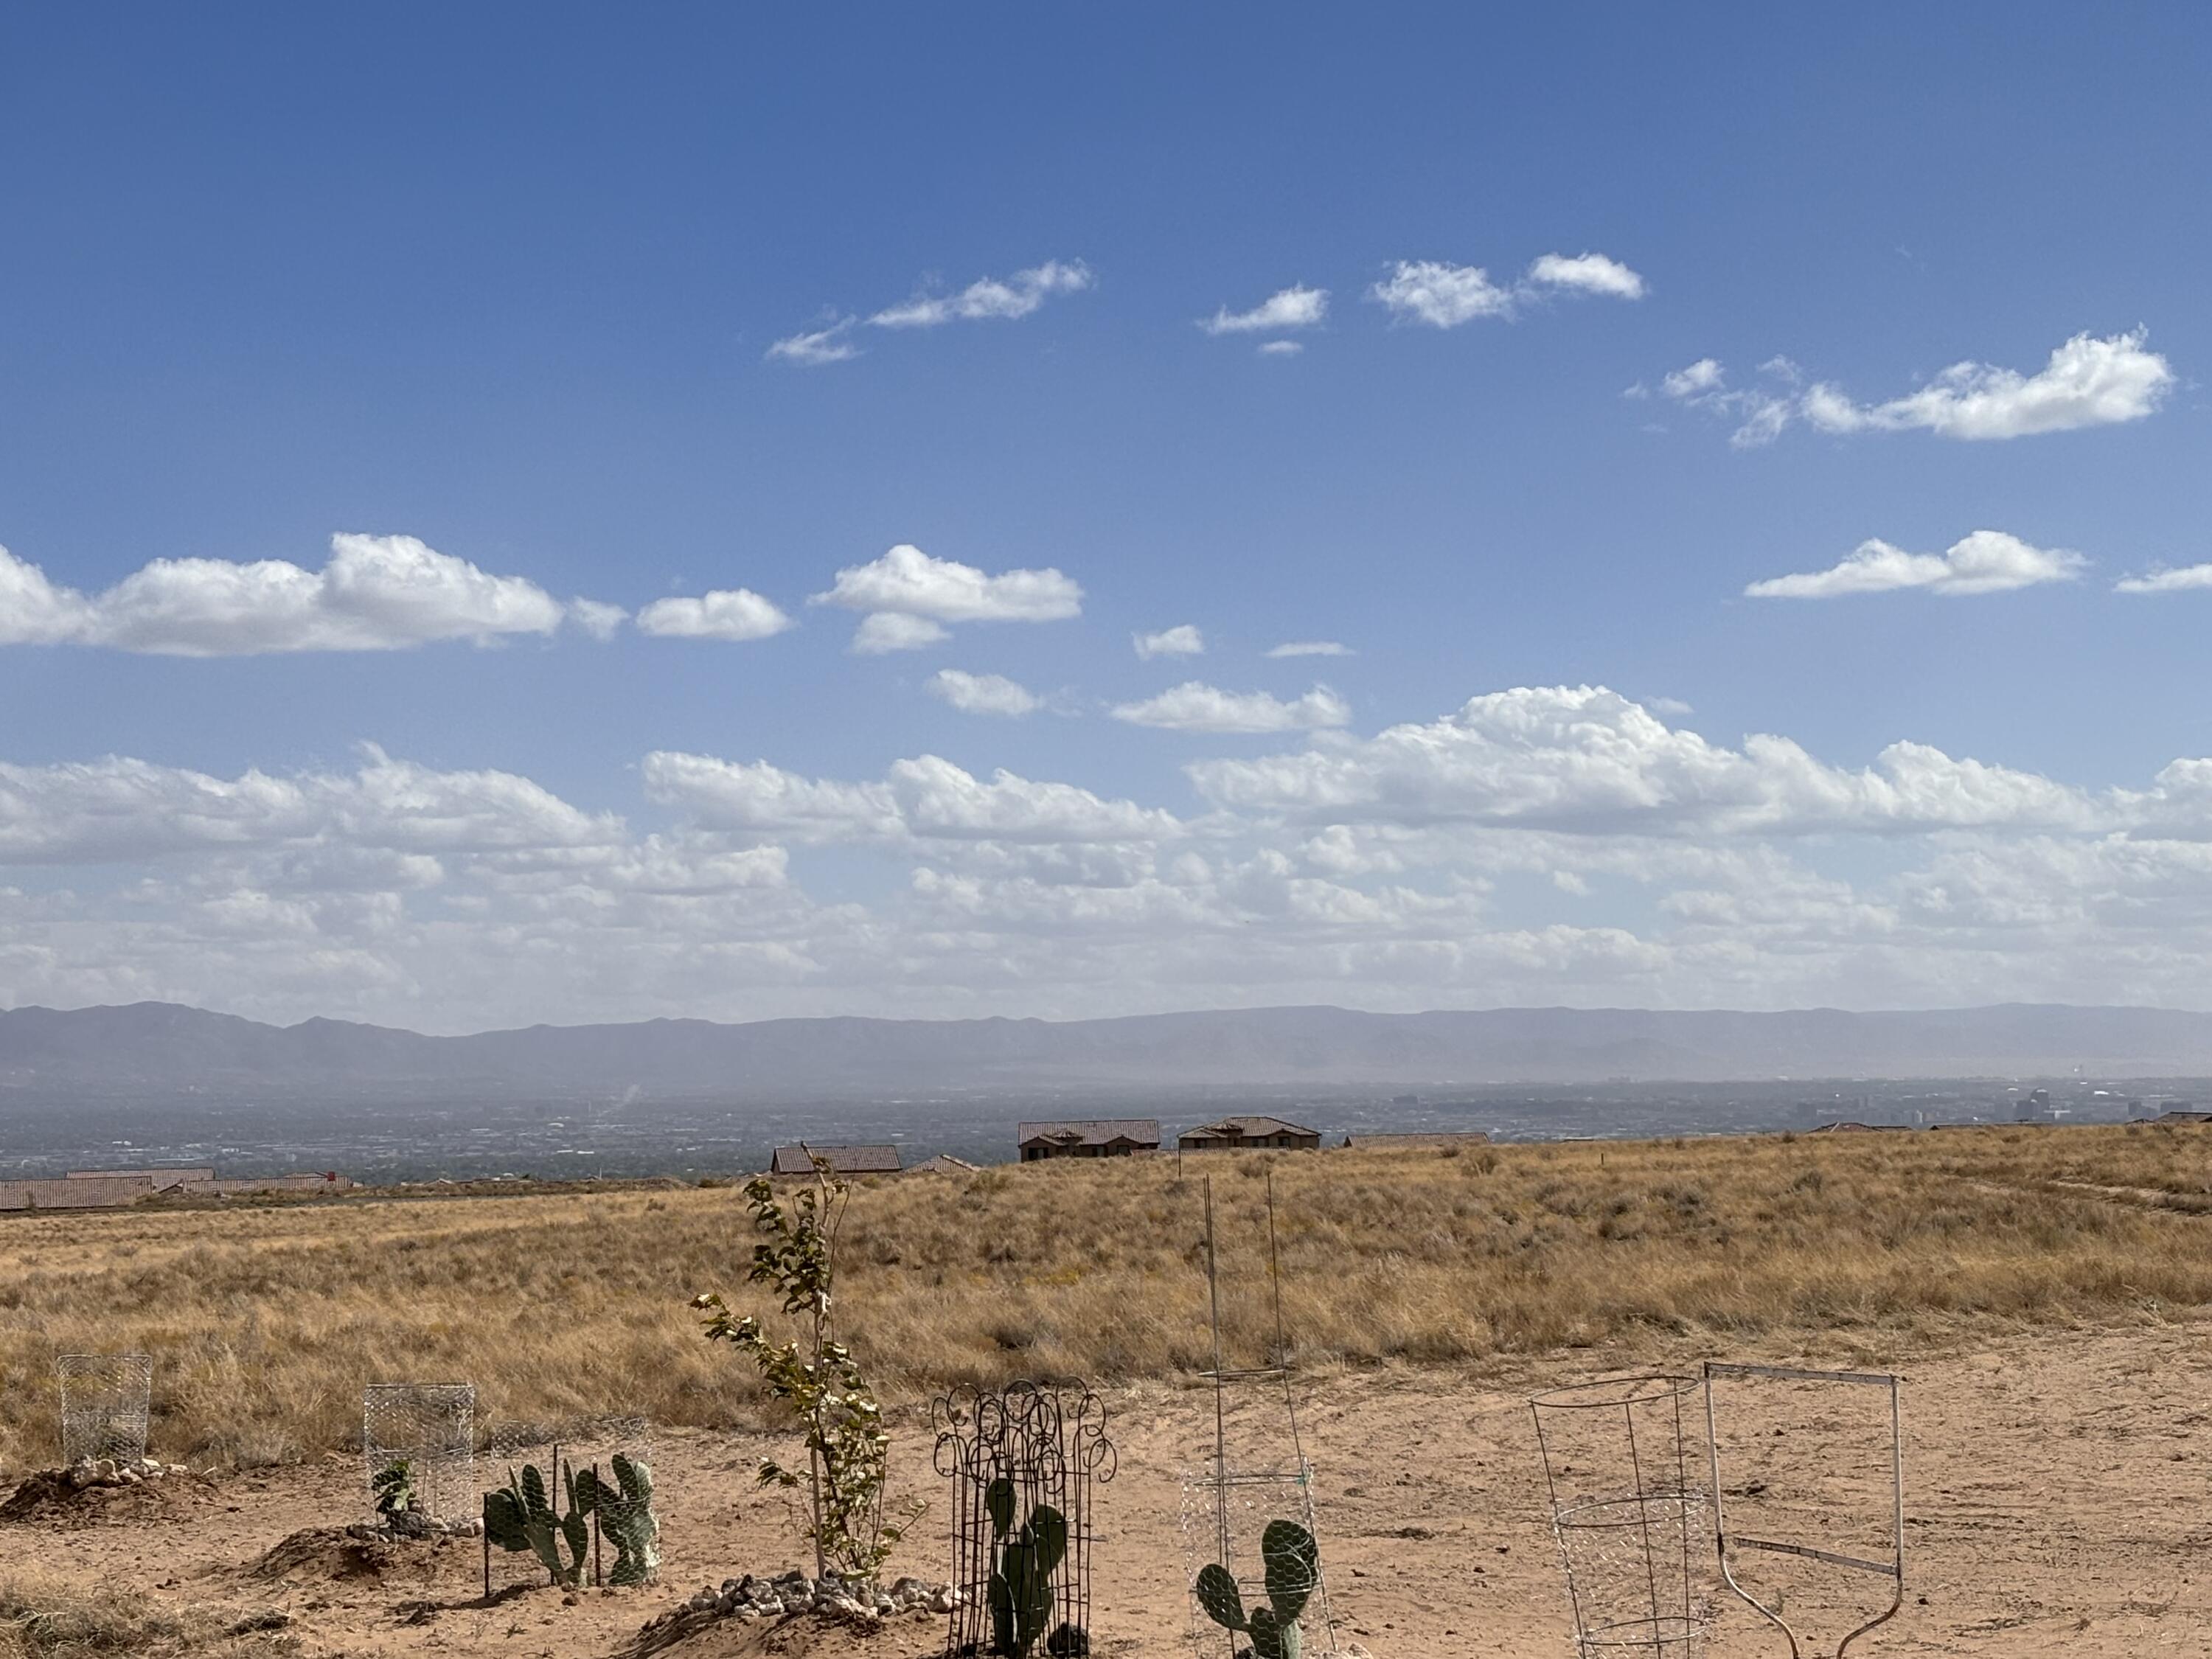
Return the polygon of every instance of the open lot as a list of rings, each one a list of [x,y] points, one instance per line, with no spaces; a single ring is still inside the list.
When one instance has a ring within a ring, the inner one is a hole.
[[[858,1191],[844,1237],[846,1332],[895,1405],[898,1484],[933,1507],[890,1570],[941,1578],[943,1493],[929,1469],[922,1401],[945,1383],[1081,1372],[1100,1382],[1113,1414],[1121,1470],[1101,1492],[1095,1624],[1103,1651],[1167,1652],[1184,1629],[1182,1476],[1211,1443],[1199,1174],[1213,1176],[1232,1358],[1257,1356],[1271,1320],[1261,1241],[1265,1176],[1274,1175],[1286,1321],[1299,1364],[1325,1554],[1343,1636],[1376,1655],[1562,1652],[1566,1620],[1523,1395],[1561,1381],[1716,1356],[1898,1369],[1906,1378],[1910,1596],[1875,1651],[1986,1654],[2202,1652],[2212,1332],[2212,1142],[2194,1130],[1958,1132],[1194,1159],[902,1178]],[[135,1650],[613,1654],[654,1613],[702,1583],[800,1564],[791,1516],[748,1472],[773,1431],[738,1357],[701,1341],[685,1300],[703,1287],[738,1291],[750,1240],[737,1193],[674,1189],[27,1218],[0,1224],[0,1334],[11,1476],[53,1462],[52,1355],[143,1346],[157,1357],[153,1455],[216,1471],[167,1496],[0,1526],[13,1567],[60,1594],[122,1588],[182,1623]],[[482,1606],[473,1545],[411,1546],[378,1563],[325,1553],[254,1571],[289,1534],[360,1519],[359,1395],[365,1381],[473,1379],[487,1418],[644,1410],[669,1429],[658,1466],[668,1540],[662,1588],[563,1600],[548,1590]],[[1823,1397],[1783,1405],[1790,1432],[1759,1469],[1772,1491],[1818,1492],[1863,1436]],[[1729,1615],[1718,1651],[1765,1652],[1747,1618]],[[873,1638],[886,1656],[936,1638],[935,1626]],[[228,1634],[272,1609],[289,1624]]]

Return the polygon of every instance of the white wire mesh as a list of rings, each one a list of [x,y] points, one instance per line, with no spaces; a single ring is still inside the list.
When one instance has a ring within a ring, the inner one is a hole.
[[[1237,1584],[1246,1613],[1270,1605],[1261,1541],[1268,1523],[1279,1520],[1294,1522],[1318,1540],[1309,1465],[1300,1474],[1216,1480],[1210,1468],[1188,1470],[1182,1480],[1180,1513],[1188,1605],[1188,1642],[1200,1659],[1231,1659],[1251,1648],[1250,1639],[1212,1620],[1200,1603],[1195,1588],[1199,1571],[1217,1562],[1226,1568]],[[1310,1581],[1300,1584],[1310,1598],[1299,1617],[1303,1654],[1315,1656],[1334,1654],[1334,1626],[1328,1612],[1324,1569],[1317,1559]]]
[[[556,1468],[575,1474],[592,1470],[606,1487],[618,1491],[612,1459],[617,1455],[644,1470],[649,1481],[659,1480],[658,1449],[649,1421],[641,1416],[611,1416],[548,1422],[510,1420],[495,1421],[485,1432],[484,1481],[501,1488],[526,1465],[537,1466],[546,1481],[550,1502],[565,1514],[568,1502],[568,1486]],[[659,1540],[659,1507],[649,1498],[639,1505],[617,1504],[611,1514],[599,1512],[592,1516],[592,1553],[583,1565],[585,1580],[595,1583],[616,1582],[622,1555],[608,1536],[610,1521],[646,1512],[653,1514],[654,1544]],[[547,1573],[533,1553],[490,1549],[489,1582],[494,1589],[507,1584],[543,1582]],[[627,1582],[648,1583],[657,1579],[657,1547],[644,1562],[632,1563]]]
[[[1706,1545],[1705,1499],[1699,1493],[1601,1499],[1564,1508],[1553,1515],[1553,1526],[1577,1620],[1574,1650],[1579,1659],[1623,1659],[1624,1656],[1649,1655],[1656,1659],[1696,1659],[1704,1650],[1712,1604],[1694,1565]]]
[[[87,1461],[139,1462],[146,1455],[150,1412],[151,1357],[142,1353],[124,1354],[65,1354],[57,1359],[61,1400],[63,1463],[69,1468]]]
[[[1655,1659],[1696,1659],[1704,1653],[1715,1605],[1705,1497],[1697,1477],[1704,1468],[1698,1385],[1690,1378],[1661,1375],[1615,1378],[1556,1390],[1531,1401],[1571,1619],[1571,1651],[1580,1659],[1619,1659],[1638,1654]]]
[[[363,1403],[364,1474],[371,1519],[375,1519],[377,1476],[404,1462],[417,1507],[430,1521],[452,1522],[476,1519],[481,1504],[473,1467],[475,1390],[472,1384],[377,1383],[365,1388]]]

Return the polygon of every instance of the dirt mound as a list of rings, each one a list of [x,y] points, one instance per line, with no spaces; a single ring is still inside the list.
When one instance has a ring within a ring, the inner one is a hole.
[[[292,1533],[243,1570],[245,1577],[263,1581],[386,1583],[423,1583],[475,1570],[477,1553],[462,1541],[448,1538],[415,1540],[390,1538],[362,1528],[314,1528]]]
[[[721,1613],[685,1611],[646,1627],[615,1659],[648,1659],[665,1654],[674,1659],[917,1659],[944,1653],[945,1622],[940,1619],[895,1618],[869,1620],[810,1612],[780,1619],[748,1620]]]
[[[208,1476],[179,1470],[130,1485],[77,1485],[68,1470],[44,1470],[27,1475],[0,1505],[0,1523],[40,1524],[70,1528],[103,1525],[148,1524],[178,1518],[216,1495],[216,1483]]]

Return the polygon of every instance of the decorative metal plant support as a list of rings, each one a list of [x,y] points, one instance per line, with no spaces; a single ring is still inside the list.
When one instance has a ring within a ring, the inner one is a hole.
[[[1284,1319],[1272,1170],[1265,1186],[1267,1274],[1272,1324],[1270,1349],[1263,1364],[1238,1369],[1224,1361],[1222,1302],[1212,1176],[1204,1179],[1204,1211],[1212,1364],[1205,1375],[1213,1387],[1214,1433],[1211,1455],[1186,1489],[1186,1544],[1211,1554],[1192,1578],[1193,1646],[1219,1659],[1312,1659],[1337,1653],[1337,1644],[1320,1556],[1313,1494],[1313,1467],[1304,1452]],[[1261,1435],[1230,1429],[1231,1396],[1255,1387],[1264,1393],[1280,1387],[1280,1436],[1256,1452]]]
[[[402,1464],[414,1507],[429,1520],[447,1522],[472,1518],[477,1500],[474,1468],[474,1389],[472,1384],[378,1383],[364,1389],[362,1445],[369,1507],[374,1519],[386,1520],[394,1471]]]
[[[1000,1389],[950,1392],[933,1402],[936,1470],[953,1484],[951,1535],[955,1600],[948,1632],[947,1654],[1023,1659],[1081,1659],[1090,1652],[1091,1487],[1112,1479],[1117,1462],[1103,1404],[1087,1385],[1018,1382]]]
[[[61,1397],[62,1458],[64,1467],[106,1460],[125,1463],[141,1461],[146,1455],[150,1411],[151,1357],[143,1353],[123,1354],[64,1354],[56,1360]]]
[[[1704,1564],[1704,1494],[1692,1474],[1700,1468],[1690,1404],[1699,1385],[1694,1378],[1652,1373],[1579,1385],[1539,1395],[1530,1401],[1573,1625],[1576,1659],[1696,1659],[1707,1641],[1712,1612]]]
[[[1779,1605],[1768,1606],[1739,1583],[1735,1569],[1737,1553],[1753,1552],[1789,1556],[1844,1570],[1880,1576],[1893,1581],[1888,1605],[1840,1638],[1833,1659],[1842,1659],[1855,1641],[1893,1618],[1902,1607],[1904,1594],[1904,1475],[1899,1378],[1893,1375],[1709,1362],[1704,1366],[1704,1389],[1713,1496],[1713,1528],[1722,1577],[1729,1589],[1785,1635],[1792,1659],[1804,1659],[1805,1650],[1800,1632],[1785,1620]],[[1893,1545],[1887,1559],[1876,1559],[1820,1548],[1801,1542],[1780,1540],[1730,1533],[1723,1505],[1718,1412],[1715,1397],[1715,1382],[1741,1379],[1775,1381],[1887,1390],[1888,1410],[1890,1533]]]

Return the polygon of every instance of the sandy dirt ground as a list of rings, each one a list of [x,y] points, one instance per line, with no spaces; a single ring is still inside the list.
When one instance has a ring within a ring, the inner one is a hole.
[[[1853,1652],[2118,1659],[2211,1652],[2212,1326],[2178,1325],[2025,1336],[1903,1365],[1907,1492],[1906,1598],[1898,1618]],[[598,1659],[625,1651],[646,1621],[708,1582],[800,1565],[787,1501],[755,1491],[750,1468],[769,1443],[757,1436],[664,1433],[657,1473],[665,1528],[663,1583],[652,1589],[562,1593],[520,1585],[485,1603],[479,1546],[465,1540],[371,1548],[292,1534],[360,1519],[361,1469],[354,1459],[181,1483],[0,1525],[0,1547],[17,1566],[77,1580],[122,1583],[245,1620],[281,1612],[303,1656],[440,1654]],[[1562,1353],[1507,1375],[1416,1370],[1310,1379],[1300,1392],[1330,1601],[1340,1643],[1379,1658],[1568,1654],[1569,1618],[1526,1393],[1602,1374],[1602,1356]],[[1212,1445],[1212,1390],[1146,1387],[1108,1398],[1119,1471],[1095,1496],[1094,1650],[1117,1659],[1188,1655],[1186,1474]],[[1722,1432],[1734,1522],[1856,1553],[1885,1548],[1886,1413],[1843,1390],[1778,1388],[1729,1406]],[[863,1655],[905,1659],[943,1648],[942,1621],[910,1620],[866,1637],[806,1619],[800,1629],[723,1621],[664,1649],[684,1658]],[[1886,1581],[1773,1557],[1758,1563],[1826,1654],[1839,1631],[1886,1601]],[[945,1506],[918,1413],[900,1422],[897,1486],[933,1505],[888,1571],[944,1579]],[[1711,1652],[1729,1659],[1788,1650],[1749,1611],[1717,1599]],[[1279,1399],[1248,1389],[1230,1422],[1232,1441],[1257,1449],[1279,1431]],[[1602,1495],[1613,1476],[1588,1465],[1569,1474]],[[1701,1597],[1716,1588],[1703,1551],[1693,1565]],[[1836,1358],[1767,1353],[1756,1358],[1833,1364]]]

